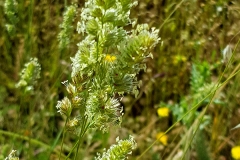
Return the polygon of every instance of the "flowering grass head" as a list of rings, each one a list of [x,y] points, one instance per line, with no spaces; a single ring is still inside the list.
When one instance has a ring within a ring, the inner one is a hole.
[[[5,158],[5,160],[19,160],[19,158],[14,154],[18,151],[15,150],[12,150],[10,154],[9,153],[8,157]]]
[[[5,25],[7,30],[9,34],[9,35],[14,36],[16,31],[16,25],[19,21],[19,19],[17,15],[18,13],[18,4],[16,0],[6,0],[4,4],[4,12],[7,17],[8,22],[9,23]]]
[[[78,45],[78,50],[75,56],[71,58],[72,62],[72,73],[71,75],[74,83],[65,83],[67,90],[71,97],[70,100],[73,105],[73,101],[76,97],[81,100],[77,104],[77,106],[81,111],[82,116],[87,115],[88,119],[92,121],[89,127],[98,128],[106,132],[112,124],[120,124],[122,115],[122,107],[119,102],[121,99],[124,93],[133,93],[136,97],[139,92],[138,89],[140,81],[138,81],[136,76],[141,70],[146,68],[144,61],[147,57],[152,57],[151,50],[159,41],[158,32],[159,31],[153,28],[149,28],[147,24],[138,25],[130,31],[126,31],[123,27],[133,23],[135,23],[135,21],[129,18],[131,6],[132,7],[138,4],[130,0],[108,0],[105,1],[93,0],[86,2],[81,14],[81,20],[77,26],[77,31],[85,37]],[[66,113],[60,110],[59,113]]]
[[[119,138],[117,138],[117,144],[111,146],[110,149],[109,149],[101,155],[97,155],[99,156],[94,159],[96,160],[122,160],[127,159],[127,156],[132,153],[132,150],[135,149],[137,144],[136,143],[132,136],[130,136],[129,139],[125,140],[119,140]]]
[[[70,100],[66,97],[61,101],[58,101],[58,103],[56,107],[56,108],[60,110],[58,110],[59,113],[68,117],[70,117],[72,110],[72,105]]]
[[[41,66],[40,65],[37,58],[31,58],[29,62],[24,65],[24,69],[21,71],[20,78],[19,82],[16,85],[17,88],[21,88],[19,87],[25,88],[25,91],[32,91],[37,82],[37,81],[40,77]]]
[[[70,35],[73,30],[72,22],[74,21],[76,13],[77,13],[76,8],[76,6],[74,5],[70,5],[72,6],[67,7],[65,12],[63,16],[63,22],[60,26],[61,30],[62,29],[58,36],[59,42],[59,48],[62,49],[66,48],[67,46],[70,42]]]
[[[111,126],[120,126],[123,114],[123,108],[120,103],[122,98],[125,93],[131,93],[137,96],[139,92],[140,81],[137,78],[137,74],[142,70],[146,69],[145,59],[152,56],[151,51],[157,44],[160,39],[158,36],[158,30],[154,28],[149,28],[148,24],[136,25],[131,31],[126,31],[124,27],[137,22],[129,18],[131,8],[138,3],[131,0],[90,0],[85,3],[85,7],[81,11],[81,20],[77,25],[77,32],[83,36],[83,40],[77,44],[78,50],[74,57],[71,57],[72,65],[72,71],[71,76],[74,83],[62,82],[66,87],[69,96],[58,102],[57,108],[61,114],[67,116],[66,127],[76,129],[80,138],[90,128],[98,129],[106,133]],[[96,159],[125,159],[137,145],[131,136],[128,140],[118,141],[118,145],[113,145],[101,158],[100,156]],[[78,109],[78,120],[69,118],[74,109]]]

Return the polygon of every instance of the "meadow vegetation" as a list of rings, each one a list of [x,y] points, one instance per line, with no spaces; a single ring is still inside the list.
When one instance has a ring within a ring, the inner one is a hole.
[[[162,159],[170,160],[189,159],[196,160],[229,159],[240,159],[240,134],[239,130],[240,118],[239,100],[240,96],[239,87],[240,75],[239,50],[240,2],[236,0],[202,0],[190,1],[140,0],[136,3],[130,0],[118,0],[119,4],[115,6],[116,0],[63,1],[5,0],[0,2],[0,159],[32,159],[37,160],[54,159],[104,159],[110,155],[112,159],[123,159],[127,157],[131,159],[156,160]]]

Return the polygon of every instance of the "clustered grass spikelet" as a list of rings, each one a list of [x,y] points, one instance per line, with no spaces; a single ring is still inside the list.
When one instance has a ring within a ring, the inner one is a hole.
[[[8,155],[9,156],[4,159],[7,160],[19,160],[19,158],[15,156],[15,154],[17,151],[16,150],[12,150],[10,154]]]
[[[159,42],[158,31],[154,28],[149,28],[147,24],[138,25],[130,31],[126,31],[123,27],[136,22],[129,18],[131,6],[132,7],[138,4],[130,0],[90,0],[85,3],[85,7],[82,9],[81,16],[81,20],[77,26],[77,31],[85,37],[78,45],[78,50],[75,56],[71,58],[72,62],[72,77],[73,83],[64,83],[69,94],[69,101],[81,110],[80,113],[82,118],[85,114],[91,122],[90,127],[100,129],[106,132],[111,125],[121,124],[122,108],[119,102],[121,99],[124,93],[132,93],[137,96],[140,83],[137,79],[136,75],[143,69],[147,69],[144,60],[149,57],[152,57],[151,50]],[[60,113],[67,114],[60,108],[61,101],[60,101],[57,107]]]
[[[71,57],[72,65],[72,71],[71,75],[73,83],[63,82],[69,95],[62,100],[58,102],[57,108],[60,113],[68,117],[67,126],[79,127],[78,131],[83,132],[90,128],[99,129],[106,133],[111,126],[120,126],[123,114],[123,109],[120,102],[125,93],[131,93],[137,96],[139,92],[138,89],[141,83],[137,78],[137,74],[142,70],[146,70],[145,58],[152,57],[151,51],[158,43],[160,40],[157,29],[151,28],[146,24],[133,25],[133,29],[126,31],[125,27],[137,22],[129,18],[131,8],[137,5],[137,2],[130,0],[87,0],[81,12],[81,21],[77,23],[77,32],[82,35],[82,41],[77,44],[78,50],[74,57]],[[118,145],[111,147],[109,151],[102,157],[113,157],[109,159],[123,159],[137,145],[131,136],[128,140],[122,141],[118,141]],[[79,118],[80,123],[70,120],[71,112],[79,113],[79,115],[74,114]],[[76,108],[79,112],[73,112]]]
[[[76,8],[76,6],[74,5],[70,5],[72,6],[67,7],[65,12],[64,13],[63,18],[63,22],[60,26],[61,30],[62,29],[58,36],[59,44],[60,49],[63,49],[67,47],[67,46],[70,42],[70,35],[73,30],[72,22],[74,21],[76,13],[77,13]]]
[[[37,58],[31,58],[29,62],[24,65],[24,69],[21,72],[20,77],[21,77],[19,81],[16,85],[17,89],[18,88],[22,87],[25,88],[25,91],[32,91],[37,82],[37,81],[40,77],[41,66],[40,65]]]
[[[70,117],[70,116],[72,112],[72,105],[70,100],[66,97],[64,97],[64,99],[60,101],[58,101],[58,103],[56,107],[56,108],[60,110],[58,110],[59,113],[68,117]]]
[[[111,146],[110,149],[109,149],[101,155],[98,155],[98,157],[95,157],[95,160],[123,160],[128,158],[127,156],[132,153],[132,150],[135,149],[137,144],[136,143],[132,136],[130,136],[129,139],[125,140],[119,140],[119,138],[116,139],[117,143],[117,144]]]
[[[16,31],[16,24],[18,23],[19,19],[17,16],[18,10],[18,2],[17,4],[16,0],[5,0],[4,7],[4,12],[7,17],[8,23],[6,24],[6,28],[9,34],[9,35],[14,36]]]
[[[76,132],[78,125],[79,127],[80,122],[78,118],[74,117],[74,118],[69,120],[66,126],[68,131],[75,132]]]

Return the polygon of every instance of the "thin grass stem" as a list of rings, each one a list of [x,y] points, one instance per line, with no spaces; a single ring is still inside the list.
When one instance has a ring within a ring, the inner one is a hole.
[[[184,152],[183,156],[182,156],[181,160],[183,160],[185,156],[188,149],[189,149],[194,137],[195,137],[198,130],[203,120],[203,118],[205,114],[211,103],[212,103],[216,92],[219,87],[220,85],[221,87],[221,83],[220,83],[223,77],[223,76],[231,63],[233,58],[236,51],[237,46],[239,45],[240,39],[239,39],[236,46],[235,47],[232,55],[225,68],[218,80],[217,83],[217,87],[214,91],[209,103],[206,106],[203,112],[203,114],[200,118],[199,123],[197,125],[196,129],[193,134],[193,136],[192,136],[190,141],[185,151]],[[228,79],[224,81],[227,82],[225,83],[229,82],[230,79]],[[236,75],[235,73],[234,75]],[[237,72],[238,74],[238,71]]]
[[[59,156],[59,160],[60,160],[63,147],[63,144],[66,132],[66,126],[69,118],[68,116],[65,122],[63,131],[63,135],[61,143],[61,147]]]

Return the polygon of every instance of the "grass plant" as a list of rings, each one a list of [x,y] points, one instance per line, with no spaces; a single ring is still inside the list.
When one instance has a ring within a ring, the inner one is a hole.
[[[85,160],[96,159],[142,159],[146,160],[207,159],[240,159],[239,148],[239,71],[239,20],[240,2],[235,0],[189,1],[184,0],[176,1],[146,1],[116,0],[63,1],[5,0],[0,2],[0,159],[37,159],[41,160],[50,159],[81,159]]]

